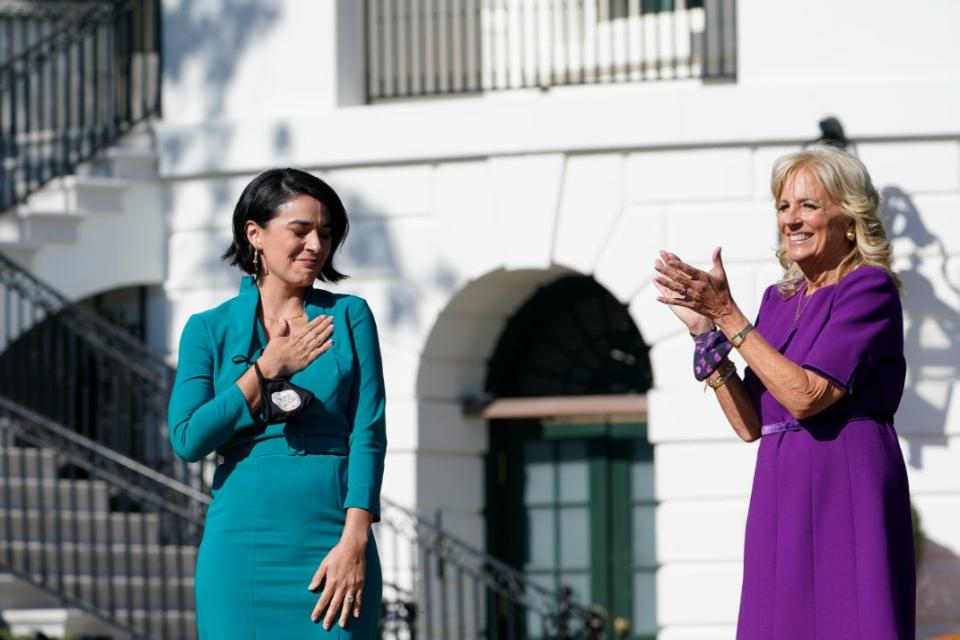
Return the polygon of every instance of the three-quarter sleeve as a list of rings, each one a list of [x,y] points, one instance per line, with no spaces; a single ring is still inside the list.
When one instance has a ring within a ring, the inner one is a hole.
[[[763,384],[751,367],[747,366],[744,372],[743,382],[746,387],[752,405],[758,417],[761,416],[760,398],[764,390]],[[767,287],[761,299],[761,303],[753,324],[759,333],[769,340],[764,320],[766,310],[772,305],[777,298],[778,294],[776,285],[772,285]]]
[[[888,273],[880,268],[862,267],[845,276],[839,284],[827,323],[803,361],[801,366],[823,376],[837,386],[852,394],[857,374],[876,359],[886,355],[879,352],[883,345],[894,344],[896,340],[891,341],[892,333],[901,330],[902,310],[896,285]]]
[[[365,301],[358,299],[358,303],[348,307],[348,321],[352,339],[356,369],[347,416],[351,423],[346,497],[343,508],[361,508],[372,512],[376,522],[380,517],[380,493],[383,474],[386,445],[385,414],[385,394],[381,356],[376,325],[372,314]]]
[[[172,447],[178,456],[188,461],[196,461],[211,453],[228,440],[237,430],[254,425],[254,420],[249,411],[245,397],[237,385],[233,384],[217,395],[213,380],[215,352],[210,334],[202,317],[195,315],[190,317],[181,335],[178,364],[168,409],[168,429]]]

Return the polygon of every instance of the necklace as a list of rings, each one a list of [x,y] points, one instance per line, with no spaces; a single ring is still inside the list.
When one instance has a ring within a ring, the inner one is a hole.
[[[305,310],[303,309],[298,313],[294,315],[287,317],[274,317],[266,316],[263,312],[261,307],[257,312],[258,317],[262,319],[274,321],[275,322],[281,319],[291,320],[305,316]],[[305,305],[305,300],[303,304]]]
[[[797,293],[801,297],[798,301],[797,308],[793,324],[793,328],[796,329],[801,315],[808,305],[813,294],[805,295],[807,288],[805,284],[803,289]]]
[[[303,312],[297,314],[286,318],[280,317],[272,317],[266,316],[261,313],[257,314],[263,319],[275,321],[282,319],[291,320],[305,316]]]

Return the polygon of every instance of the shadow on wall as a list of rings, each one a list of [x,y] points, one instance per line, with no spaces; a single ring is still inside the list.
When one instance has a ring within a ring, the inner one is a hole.
[[[419,333],[423,331],[422,323],[428,320],[420,316],[421,298],[437,295],[448,299],[463,285],[453,268],[439,259],[426,271],[413,272],[411,266],[404,263],[399,248],[401,240],[395,237],[391,224],[410,224],[401,218],[391,217],[389,213],[370,203],[358,192],[338,186],[336,178],[313,172],[330,183],[340,196],[350,218],[350,232],[340,251],[340,266],[358,282],[374,281],[386,284],[377,304],[377,321],[392,328]],[[404,248],[405,254],[412,257],[430,253],[437,237],[425,233],[417,239],[422,246]],[[344,284],[351,289],[349,279]]]
[[[163,18],[163,49],[165,82],[181,82],[189,71],[200,70],[203,74],[204,97],[204,119],[209,122],[222,116],[227,94],[242,56],[255,48],[255,39],[280,18],[280,10],[273,0],[223,0],[217,8],[209,4],[182,0],[178,3],[165,3]],[[221,128],[219,140],[204,151],[211,156],[221,153],[228,145],[230,134]],[[175,165],[183,151],[173,137],[162,151]],[[273,140],[278,149],[287,145],[288,139],[279,131]],[[226,194],[216,194],[221,201]]]
[[[907,324],[905,335],[905,352],[909,370],[907,384],[897,417],[899,433],[907,444],[908,464],[915,469],[924,468],[924,452],[931,447],[947,447],[947,429],[960,418],[960,312],[943,298],[954,298],[953,304],[960,302],[960,288],[951,280],[948,268],[950,254],[941,239],[929,231],[911,197],[896,185],[882,189],[882,215],[897,257],[895,266],[905,285],[903,302]],[[923,556],[917,588],[918,637],[926,638],[939,633],[955,632],[960,604],[960,560],[953,549],[924,535]]]
[[[907,384],[897,419],[903,426],[901,432],[909,444],[908,461],[913,468],[922,468],[924,447],[945,446],[948,421],[960,419],[960,405],[951,412],[951,407],[960,401],[960,322],[960,313],[943,298],[944,293],[960,298],[960,288],[952,282],[948,270],[948,252],[942,241],[927,229],[917,208],[909,195],[895,185],[882,189],[882,214],[898,257],[896,266],[905,286],[903,302],[907,323],[905,338],[905,352],[909,370]]]
[[[216,10],[210,10],[201,3],[182,1],[171,8],[168,3],[164,12],[164,72],[175,81],[182,81],[188,62],[200,58],[204,72],[204,85],[212,98],[207,103],[206,116],[217,116],[222,110],[228,86],[236,70],[237,64],[243,53],[250,50],[250,41],[279,18],[280,12],[275,2],[268,0],[224,0]]]

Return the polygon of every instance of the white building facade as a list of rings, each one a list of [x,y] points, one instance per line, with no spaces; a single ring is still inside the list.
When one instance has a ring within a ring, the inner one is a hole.
[[[352,230],[338,260],[350,278],[336,289],[365,296],[379,323],[388,395],[388,453],[383,494],[399,504],[441,515],[447,528],[481,549],[520,540],[502,529],[526,530],[529,567],[544,562],[553,586],[568,579],[583,604],[599,604],[633,628],[628,637],[688,640],[733,639],[739,600],[744,525],[757,445],[740,443],[690,372],[691,341],[673,315],[655,301],[653,262],[661,247],[701,265],[722,245],[734,296],[747,315],[755,314],[764,288],[778,279],[775,219],[768,179],[774,159],[815,139],[821,118],[837,116],[881,191],[898,268],[906,284],[908,386],[896,422],[925,539],[918,594],[919,638],[960,631],[960,174],[960,5],[950,2],[744,0],[698,3],[434,0],[429,20],[416,12],[423,3],[346,0],[162,0],[163,116],[152,126],[159,172],[138,179],[125,197],[123,227],[106,227],[71,247],[104,263],[71,258],[73,249],[39,250],[24,262],[74,299],[133,285],[149,287],[148,337],[173,357],[187,316],[235,295],[240,274],[218,259],[230,241],[231,211],[245,183],[266,167],[293,166],[314,172],[335,187],[347,206]],[[561,280],[590,282],[621,305],[650,351],[646,411],[603,409],[562,421],[545,414],[517,450],[525,481],[497,485],[499,443],[518,422],[485,419],[464,404],[506,392],[491,388],[493,355],[524,305]],[[529,499],[539,471],[558,474],[553,493],[565,491],[615,456],[576,451],[612,434],[618,424],[634,425],[630,442],[644,452],[627,460],[628,502],[610,504],[607,523],[629,522],[627,542],[597,527],[596,500],[623,493],[616,482],[551,497],[552,524],[541,524]],[[621,553],[630,544],[631,572],[596,582],[596,555]],[[550,438],[570,423],[608,425],[578,439]],[[498,502],[513,500],[524,525],[494,514]],[[721,24],[699,52],[694,38],[716,19]],[[436,38],[389,27],[391,21],[435,30]],[[473,52],[442,61],[444,50]]]

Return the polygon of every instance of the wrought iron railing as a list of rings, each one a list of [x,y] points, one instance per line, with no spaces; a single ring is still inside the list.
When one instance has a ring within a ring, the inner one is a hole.
[[[70,301],[9,259],[0,254],[0,387],[6,397],[91,440],[148,466],[199,491],[206,491],[208,475],[198,466],[183,462],[172,453],[166,433],[166,406],[174,372],[162,355],[152,350],[93,311]]]
[[[559,593],[540,586],[513,567],[481,551],[445,530],[439,515],[433,522],[416,512],[385,499],[382,508],[382,521],[375,527],[378,545],[384,558],[385,585],[384,638],[458,639],[479,638],[490,640],[526,638],[595,639],[602,637],[605,621],[601,612],[580,605],[573,601],[571,589],[563,588]]]
[[[93,442],[0,395],[0,572],[12,574],[21,580],[21,589],[40,589],[135,638],[186,639],[195,638],[193,583],[196,548],[201,532],[208,496]]]
[[[9,60],[61,29],[66,22],[78,19],[91,8],[88,4],[80,2],[45,1],[39,2],[35,0],[0,0],[0,65],[6,64]]]
[[[94,0],[80,3],[50,3],[62,6],[59,15],[53,7],[0,7],[0,187],[0,212],[7,211],[54,178],[73,174],[78,166],[118,140],[137,123],[160,112],[159,0]]]
[[[366,55],[368,100],[580,84],[647,81],[665,79],[734,79],[736,72],[736,0],[366,0]]]

